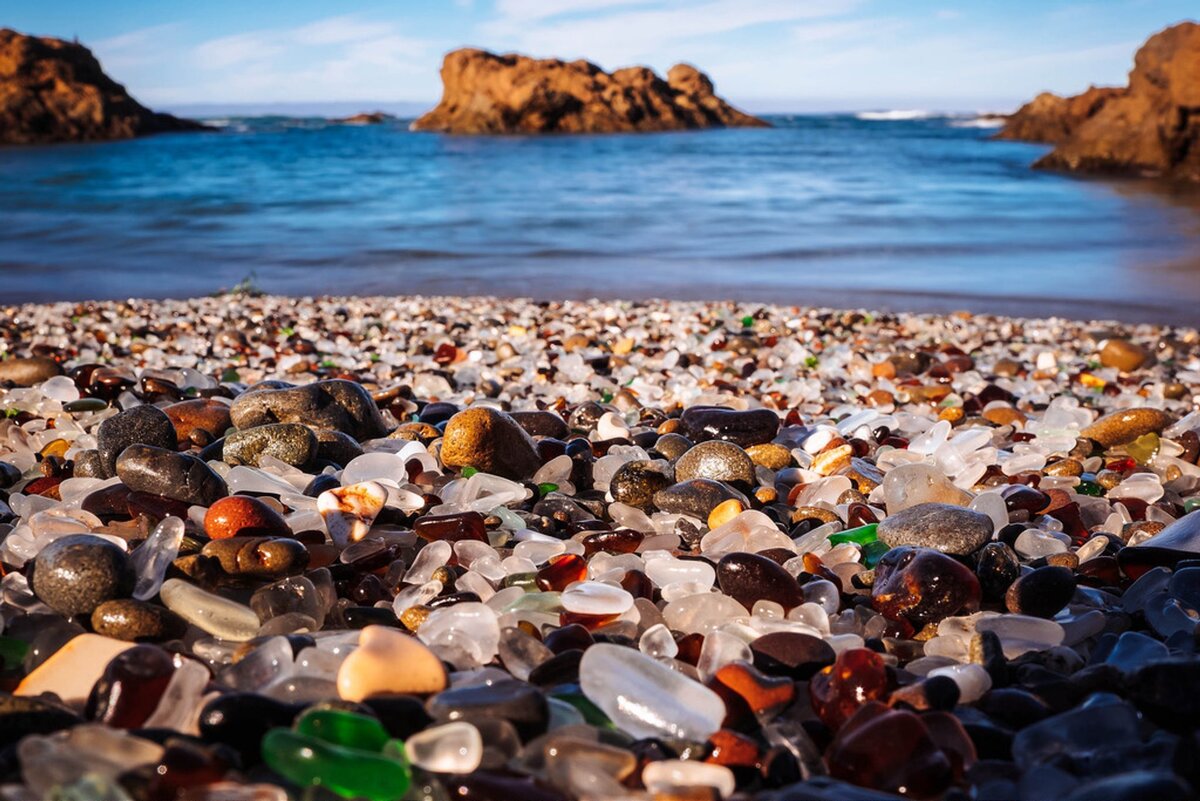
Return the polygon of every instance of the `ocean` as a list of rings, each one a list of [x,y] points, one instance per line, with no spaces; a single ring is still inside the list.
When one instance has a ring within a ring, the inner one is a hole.
[[[1200,203],[1189,193],[1144,182],[1085,179],[1029,169],[1044,146],[992,141],[993,122],[968,115],[884,112],[769,117],[775,128],[608,136],[460,137],[408,132],[406,120],[366,127],[281,117],[210,120],[219,131],[117,142],[0,149],[0,302],[203,295],[250,280],[265,292],[287,294],[495,294],[505,296],[724,299],[879,309],[976,312],[1195,324],[1200,291]]]

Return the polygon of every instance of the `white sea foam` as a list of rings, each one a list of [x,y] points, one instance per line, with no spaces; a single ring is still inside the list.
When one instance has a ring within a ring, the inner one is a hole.
[[[927,119],[944,115],[931,111],[915,109],[900,110],[866,111],[855,114],[856,119],[867,121],[898,121]]]
[[[977,128],[988,129],[1001,127],[1005,124],[1005,119],[1001,117],[978,117],[976,118],[956,120],[950,123],[950,127],[959,128]]]

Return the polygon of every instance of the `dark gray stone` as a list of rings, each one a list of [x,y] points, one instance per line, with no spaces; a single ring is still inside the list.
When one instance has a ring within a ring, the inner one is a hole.
[[[33,560],[30,584],[35,595],[59,614],[70,617],[80,614],[90,614],[97,606],[105,601],[130,595],[136,581],[136,575],[125,553],[116,545],[100,537],[85,534],[64,536],[46,545]]]
[[[192,455],[146,445],[139,444],[131,446],[124,451],[117,463],[116,472],[124,484],[132,490],[163,496],[191,504],[209,506],[218,499],[228,494],[228,488],[224,480],[203,461]]]
[[[172,450],[176,447],[177,439],[175,428],[169,417],[157,407],[150,405],[141,405],[123,411],[103,421],[96,430],[97,448],[106,479],[114,476],[117,459],[126,448],[134,444],[144,444]]]
[[[749,503],[743,494],[720,482],[709,479],[699,478],[679,482],[654,494],[653,503],[659,510],[672,514],[685,514],[705,522],[712,509],[726,500],[735,499],[743,502],[749,509]]]
[[[698,444],[679,457],[675,465],[676,481],[686,481],[690,479],[703,478],[731,483],[748,488],[755,485],[755,467],[751,459],[742,447],[732,443],[718,440],[711,440]]]
[[[972,553],[985,545],[991,538],[994,526],[991,517],[963,507],[939,503],[921,503],[889,516],[879,523],[876,537],[891,547],[904,546],[927,547],[950,554],[963,555]]]
[[[225,437],[222,452],[222,460],[231,465],[248,465],[258,467],[263,456],[271,456],[295,467],[304,468],[315,459],[318,449],[318,438],[307,426],[296,423],[276,423],[237,431]]]
[[[368,391],[357,383],[339,379],[315,382],[304,386],[285,388],[251,388],[236,399],[230,408],[231,420],[238,429],[245,429],[273,423],[300,423],[317,428],[326,428],[341,431],[360,441],[386,436],[387,429],[377,406]]]

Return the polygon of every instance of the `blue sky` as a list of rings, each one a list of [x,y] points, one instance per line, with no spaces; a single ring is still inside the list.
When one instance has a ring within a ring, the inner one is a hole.
[[[440,95],[438,69],[443,52],[465,45],[567,58],[586,57],[608,69],[641,62],[662,72],[678,61],[690,61],[709,73],[723,95],[756,111],[848,110],[870,108],[1006,109],[1043,90],[1076,93],[1090,84],[1123,84],[1136,48],[1150,33],[1198,13],[1194,0],[1101,0],[1097,2],[1054,2],[1050,0],[478,0],[383,0],[335,3],[317,0],[169,0],[8,0],[0,12],[0,24],[36,34],[77,37],[95,51],[108,71],[145,103],[167,109],[203,104],[328,102],[371,104],[396,101],[433,102]]]

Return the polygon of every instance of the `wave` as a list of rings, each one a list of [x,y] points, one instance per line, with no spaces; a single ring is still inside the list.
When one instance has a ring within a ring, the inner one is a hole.
[[[996,116],[991,116],[987,117],[980,117],[969,119],[962,119],[953,121],[949,123],[950,127],[959,128],[972,128],[989,129],[1002,127],[1005,123],[1005,118]]]
[[[916,109],[899,109],[897,110],[869,111],[859,112],[854,115],[856,119],[867,121],[896,121],[921,120],[945,116],[936,112]]]

